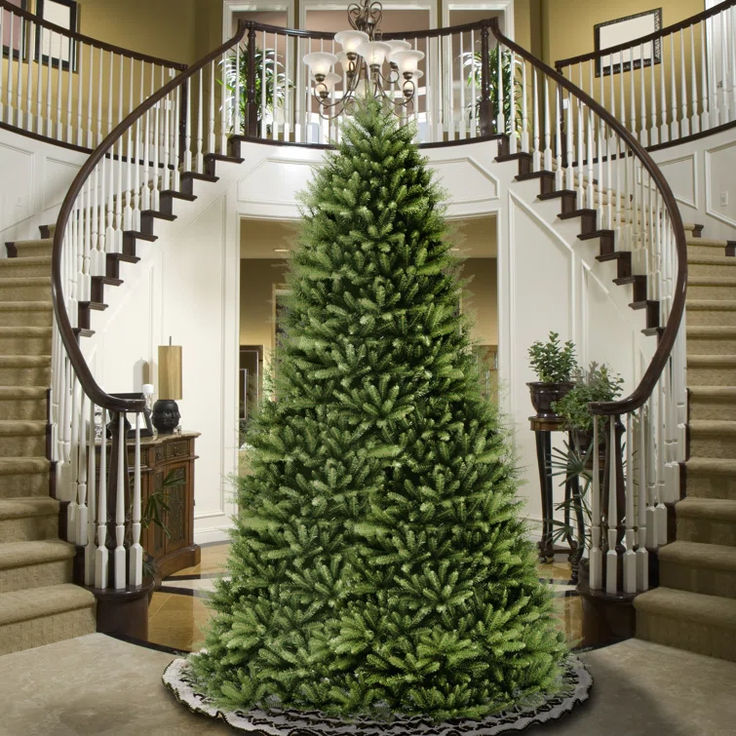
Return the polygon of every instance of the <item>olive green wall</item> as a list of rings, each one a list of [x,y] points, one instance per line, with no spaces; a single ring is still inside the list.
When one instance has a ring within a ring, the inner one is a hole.
[[[79,0],[79,31],[84,34],[124,48],[182,63],[191,63],[219,44],[222,37],[222,3],[218,0],[120,0]]]
[[[541,23],[542,59],[551,65],[557,60],[586,53],[594,50],[594,24],[661,7],[663,26],[670,25],[704,10],[704,0],[658,0],[644,4],[637,0],[617,0],[616,4],[604,0],[539,0],[541,15]]]

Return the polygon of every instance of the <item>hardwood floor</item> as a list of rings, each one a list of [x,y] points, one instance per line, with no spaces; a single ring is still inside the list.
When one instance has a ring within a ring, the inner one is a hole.
[[[149,642],[182,651],[193,651],[199,649],[203,642],[202,629],[211,615],[206,602],[214,586],[214,580],[224,572],[229,549],[229,543],[202,546],[201,563],[194,567],[183,569],[164,580],[160,589],[154,593],[149,608]],[[539,565],[539,577],[551,585],[554,599],[554,605],[559,625],[571,646],[575,647],[581,639],[582,623],[581,601],[573,586],[569,586],[570,568],[565,555],[558,555],[553,563]]]

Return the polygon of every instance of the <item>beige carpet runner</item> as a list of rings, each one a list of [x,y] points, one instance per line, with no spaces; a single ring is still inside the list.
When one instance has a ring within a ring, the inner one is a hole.
[[[59,502],[50,496],[50,464],[47,458],[47,397],[50,384],[52,307],[50,277],[51,237],[10,244],[7,250],[10,257],[0,259],[0,654],[29,648],[95,631],[95,597],[88,591],[71,583],[74,546],[59,539]]]
[[[689,393],[689,450],[685,468],[685,498],[675,505],[676,540],[660,549],[660,586],[635,598],[637,636],[652,641],[736,662],[736,257],[729,256],[726,242],[697,238],[691,225],[688,232],[687,371]]]

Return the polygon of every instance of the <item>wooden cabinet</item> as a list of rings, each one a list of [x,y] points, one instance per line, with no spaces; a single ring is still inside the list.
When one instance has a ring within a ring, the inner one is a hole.
[[[143,509],[152,492],[163,490],[168,508],[162,515],[163,522],[169,532],[168,538],[159,525],[151,523],[142,533],[142,544],[145,550],[155,558],[162,579],[183,568],[198,564],[200,560],[200,548],[193,543],[194,487],[195,440],[199,433],[180,433],[141,439],[141,491]],[[134,447],[128,445],[129,467],[132,467]]]
[[[169,533],[168,537],[161,527],[152,523],[142,530],[141,543],[145,551],[154,558],[160,577],[164,578],[181,569],[198,564],[200,560],[200,547],[193,542],[194,492],[195,440],[200,433],[185,432],[180,434],[171,434],[141,439],[141,500],[143,512],[152,493],[161,490],[168,509],[161,512],[162,520]],[[127,444],[128,462],[128,473],[133,474],[135,444],[129,440]],[[114,509],[114,498],[108,494],[108,510]],[[99,445],[97,449],[99,469]],[[111,533],[108,540],[115,539]],[[108,454],[112,450],[108,444]]]

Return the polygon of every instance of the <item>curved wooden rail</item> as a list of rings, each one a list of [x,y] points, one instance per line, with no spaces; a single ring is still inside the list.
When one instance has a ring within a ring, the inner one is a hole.
[[[52,302],[63,345],[85,393],[97,405],[110,411],[134,412],[143,410],[145,404],[143,400],[124,399],[107,394],[96,382],[79,347],[65,307],[61,273],[63,241],[68,221],[76,200],[89,175],[103,158],[109,155],[114,146],[131,127],[138,120],[161,100],[208,64],[240,42],[245,34],[246,26],[241,23],[234,37],[211,52],[171,80],[150,97],[118,124],[89,156],[74,179],[62,203],[56,225],[53,242],[52,259]]]
[[[84,43],[137,60],[169,67],[178,70],[183,70],[187,68],[186,64],[152,56],[127,49],[81,34],[75,31],[52,23],[40,17],[5,0],[0,0],[0,7],[4,8],[13,14],[55,33],[66,36],[75,41]]]
[[[669,35],[701,22],[718,14],[729,7],[736,5],[736,0],[725,0],[725,1],[709,9],[702,11],[683,20],[660,29],[651,33],[620,44],[584,54],[555,61],[555,68],[559,71],[562,67],[595,59],[610,55],[617,52],[627,50],[633,46],[643,44]]]
[[[555,81],[560,86],[576,97],[607,123],[628,146],[635,156],[639,159],[658,187],[673,225],[678,263],[673,302],[664,330],[656,350],[642,378],[632,393],[619,401],[597,402],[590,405],[592,413],[598,415],[617,415],[631,412],[641,407],[651,394],[667,362],[675,342],[684,310],[687,285],[687,265],[686,242],[682,221],[673,193],[660,169],[630,131],[596,101],[553,69],[507,38],[500,31],[495,17],[490,24],[491,30],[498,41]]]

